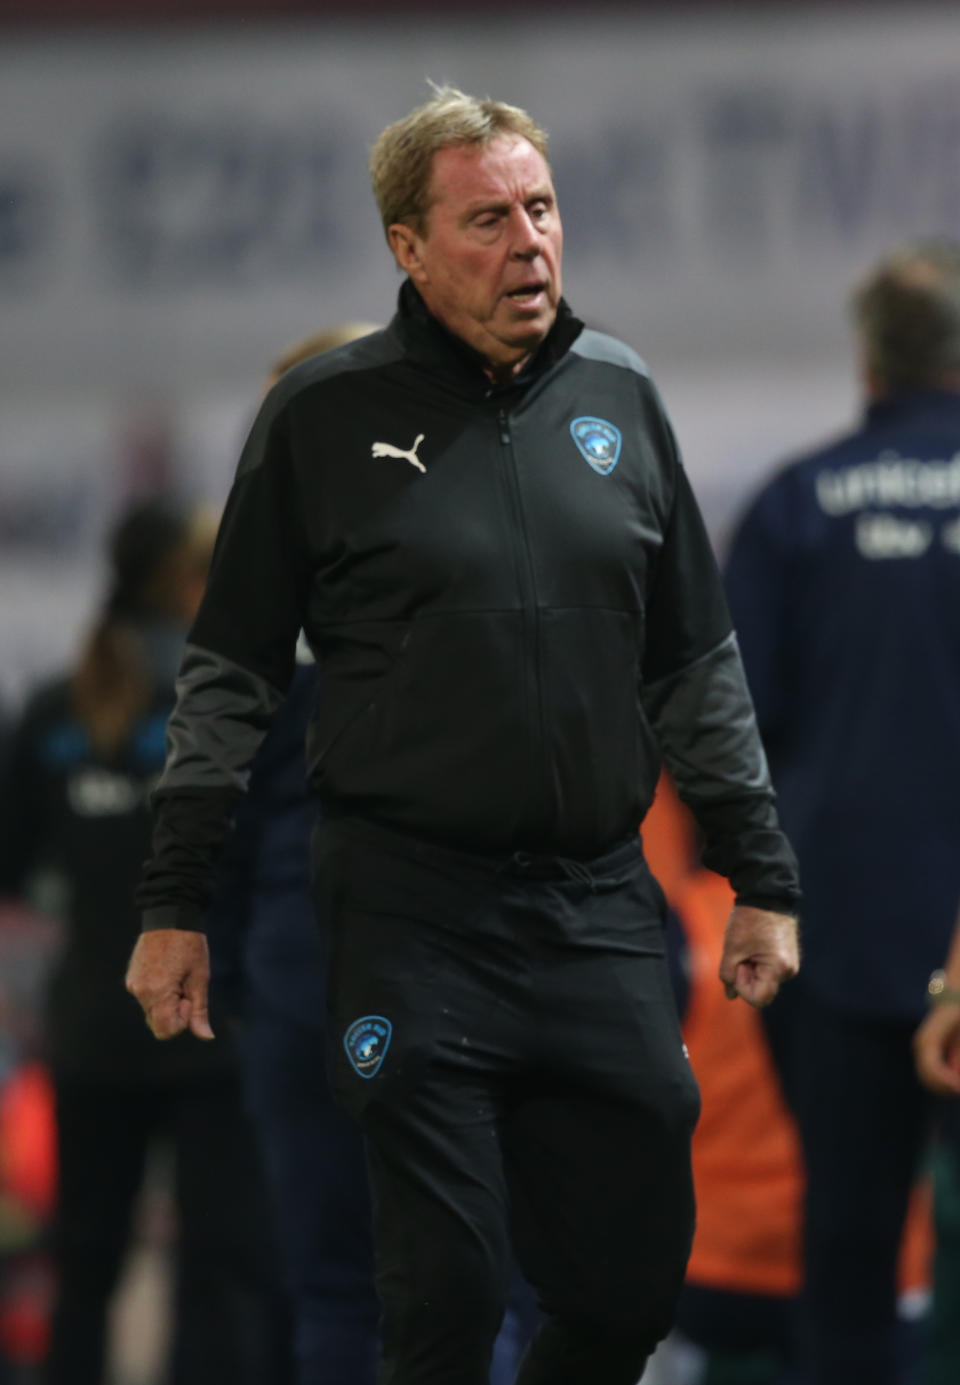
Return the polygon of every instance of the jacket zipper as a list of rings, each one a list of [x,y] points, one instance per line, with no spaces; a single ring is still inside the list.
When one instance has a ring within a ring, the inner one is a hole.
[[[548,800],[545,785],[544,722],[541,667],[539,603],[533,557],[524,510],[509,418],[505,408],[496,413],[499,436],[505,459],[505,467],[518,535],[517,564],[525,637],[525,678],[528,690],[528,702],[531,730],[531,746],[534,774],[540,797],[540,808],[535,817],[546,811]]]

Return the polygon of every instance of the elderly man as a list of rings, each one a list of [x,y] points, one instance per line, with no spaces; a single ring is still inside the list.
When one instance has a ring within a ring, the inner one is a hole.
[[[661,404],[641,361],[624,345],[581,327],[561,297],[562,232],[542,130],[520,109],[445,89],[382,134],[372,151],[373,182],[389,244],[406,278],[389,328],[295,369],[270,393],[254,425],[225,514],[209,588],[182,670],[166,769],[156,797],[155,850],[140,889],[145,922],[127,980],[160,1038],[187,1028],[207,1038],[204,915],[211,868],[254,751],[291,675],[297,632],[303,625],[322,672],[307,748],[309,781],[324,810],[314,849],[318,910],[329,956],[330,1065],[336,1093],[364,1129],[373,1191],[378,1287],[383,1307],[382,1385],[482,1385],[503,1307],[511,1241],[547,1315],[518,1377],[526,1385],[633,1385],[671,1320],[694,1225],[688,1148],[699,1099],[681,1042],[664,959],[662,894],[644,864],[638,833],[664,755],[703,829],[706,858],[738,891],[720,973],[729,993],[762,1005],[797,967],[795,860],[777,824],[769,780],[715,564]]]

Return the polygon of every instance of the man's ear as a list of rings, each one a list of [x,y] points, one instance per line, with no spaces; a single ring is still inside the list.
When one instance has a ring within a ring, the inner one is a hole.
[[[421,253],[422,239],[405,223],[393,223],[388,230],[389,243],[400,269],[416,283],[426,282],[426,274]]]

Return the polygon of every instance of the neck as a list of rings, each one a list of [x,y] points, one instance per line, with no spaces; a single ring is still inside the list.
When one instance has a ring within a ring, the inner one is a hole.
[[[489,361],[484,368],[484,372],[493,383],[498,385],[507,384],[518,375],[519,375],[532,358],[533,353],[529,353],[514,362],[506,363]]]

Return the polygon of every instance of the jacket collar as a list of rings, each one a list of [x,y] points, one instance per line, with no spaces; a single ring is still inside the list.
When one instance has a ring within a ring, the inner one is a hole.
[[[397,312],[392,325],[400,336],[408,353],[419,363],[457,389],[480,398],[487,398],[525,389],[558,362],[568,351],[583,329],[583,323],[575,317],[565,300],[561,299],[556,320],[548,335],[518,375],[504,384],[494,385],[486,374],[484,357],[461,338],[444,326],[429,310],[411,281],[406,279],[400,289]]]
[[[913,414],[922,413],[932,416],[960,416],[960,392],[952,390],[931,387],[923,388],[918,387],[886,396],[868,405],[866,411],[866,422],[871,425],[878,424],[885,425],[898,418]]]

